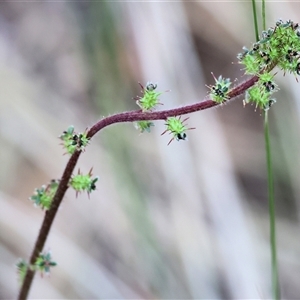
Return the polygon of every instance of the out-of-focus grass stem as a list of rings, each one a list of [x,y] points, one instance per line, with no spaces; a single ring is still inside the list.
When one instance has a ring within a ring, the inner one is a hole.
[[[269,133],[268,118],[268,110],[265,113],[264,125],[265,137],[266,159],[267,163],[268,185],[268,198],[269,208],[270,230],[270,237],[271,259],[272,286],[272,293],[273,299],[279,300],[280,298],[279,278],[278,273],[277,255],[276,240],[276,227],[275,206],[274,191],[273,176],[272,165],[271,150]]]

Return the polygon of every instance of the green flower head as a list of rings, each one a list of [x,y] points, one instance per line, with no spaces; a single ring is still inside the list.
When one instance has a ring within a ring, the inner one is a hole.
[[[84,151],[85,147],[87,146],[89,142],[89,138],[87,136],[87,132],[81,133],[76,133],[73,126],[70,126],[67,130],[63,132],[63,133],[59,138],[63,141],[62,146],[66,149],[67,153],[72,154],[76,151]]]
[[[40,188],[35,190],[35,192],[29,199],[34,202],[35,205],[41,207],[41,208],[46,210],[50,209],[52,202],[54,196],[58,187],[59,181],[57,180],[51,180],[50,184],[44,185]]]
[[[77,196],[79,192],[85,191],[89,194],[96,189],[96,182],[97,182],[99,178],[97,177],[92,178],[92,169],[91,169],[88,174],[85,175],[79,172],[81,171],[79,169],[78,174],[73,176],[70,181],[70,185],[76,192],[76,196]]]
[[[210,94],[209,94],[211,98],[214,102],[221,103],[225,102],[228,98],[229,89],[231,84],[231,82],[229,78],[226,78],[226,79],[221,76],[218,77],[218,80],[212,73],[213,77],[215,80],[215,85],[207,87],[210,89]]]
[[[51,255],[50,251],[46,251],[48,252],[40,253],[32,267],[35,270],[40,271],[42,276],[43,276],[44,273],[48,275],[50,274],[50,268],[56,266],[57,264],[57,263],[53,261]]]
[[[175,139],[178,141],[181,140],[186,140],[187,138],[186,130],[196,129],[194,128],[187,128],[184,122],[188,120],[188,118],[181,120],[181,116],[177,117],[171,117],[167,118],[166,123],[167,128],[161,135],[166,134],[164,133],[168,132],[173,135],[173,136],[169,142],[168,145]]]
[[[142,89],[143,96],[142,97],[138,96],[134,99],[138,100],[136,102],[141,109],[145,112],[154,110],[157,106],[157,105],[161,104],[159,101],[158,97],[163,93],[161,92],[156,92],[157,84],[155,84],[151,82],[147,82],[146,87],[139,83]]]

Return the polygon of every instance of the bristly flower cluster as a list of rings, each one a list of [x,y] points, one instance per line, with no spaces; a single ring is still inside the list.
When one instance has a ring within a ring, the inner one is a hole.
[[[40,253],[36,260],[34,264],[31,268],[34,270],[40,271],[42,276],[43,276],[44,272],[47,275],[51,274],[50,273],[50,268],[56,266],[57,264],[57,263],[53,261],[51,256],[50,251],[47,251],[43,253]]]
[[[35,205],[41,207],[41,208],[46,210],[50,209],[52,202],[54,196],[58,187],[59,181],[57,180],[51,180],[51,181],[48,185],[44,185],[40,188],[35,190],[35,193],[29,199],[33,201]]]
[[[158,85],[148,81],[145,88],[141,83],[139,83],[142,89],[141,93],[143,93],[142,97],[138,96],[134,98],[136,101],[137,105],[141,108],[143,112],[150,112],[154,110],[158,105],[162,105],[162,103],[160,103],[158,97],[164,92],[157,92],[156,90],[157,86]],[[154,123],[150,121],[144,120],[146,121],[137,121],[136,124],[136,128],[142,133],[146,131],[149,132],[151,131],[151,127],[154,126]]]
[[[244,103],[254,103],[256,107],[266,110],[270,108],[270,105],[274,103],[276,99],[272,99],[271,95],[279,89],[273,80],[274,75],[269,73],[273,67],[278,66],[284,73],[288,72],[295,75],[300,75],[300,64],[299,60],[300,54],[300,38],[299,25],[290,20],[284,22],[280,20],[276,22],[275,27],[262,32],[260,40],[252,45],[252,49],[243,48],[243,52],[238,55],[239,62],[244,65],[245,74],[255,75],[259,77],[258,81],[252,88],[248,90]]]
[[[156,92],[157,84],[155,84],[151,82],[147,82],[146,87],[139,83],[142,89],[143,96],[142,97],[138,96],[134,99],[138,100],[136,101],[137,105],[141,108],[143,112],[150,111],[154,110],[160,103],[158,97],[163,93],[161,92]]]
[[[23,259],[19,259],[19,260],[16,264],[18,276],[20,286],[22,284],[26,275],[26,274],[28,267],[28,263]]]
[[[166,124],[167,128],[161,135],[165,134],[166,132],[170,132],[168,133],[173,135],[173,136],[169,142],[168,145],[175,139],[178,141],[181,140],[186,140],[187,138],[186,130],[196,129],[194,128],[187,128],[184,122],[188,120],[188,118],[181,120],[181,116],[177,117],[170,117],[166,120]]]
[[[155,124],[151,121],[142,121],[144,120],[136,122],[136,127],[142,134],[145,130],[146,131],[149,133],[150,133],[152,125],[153,127],[154,125]]]
[[[221,103],[225,102],[228,98],[229,89],[231,84],[231,82],[229,78],[224,78],[220,75],[217,80],[213,73],[212,74],[215,81],[215,85],[207,87],[210,88],[210,98],[215,102],[220,104]]]
[[[156,108],[160,103],[158,98],[163,92],[156,92],[157,84],[151,83],[153,82],[148,82],[145,88],[140,84],[142,88],[143,96],[136,98],[138,104],[141,108],[143,112],[150,112]],[[166,119],[166,124],[167,128],[162,134],[162,135],[167,132],[173,134],[173,138],[169,141],[168,146],[175,138],[177,141],[182,140],[186,140],[187,136],[186,131],[190,129],[195,129],[193,128],[188,128],[183,124],[188,118],[181,121],[181,117],[170,117]],[[154,126],[153,122],[147,120],[144,120],[136,122],[136,127],[142,132],[146,131],[150,132],[152,126]],[[224,84],[222,81],[222,88],[225,89]]]
[[[91,169],[88,174],[84,175],[85,174],[80,173],[80,170],[78,170],[78,174],[73,176],[72,177],[69,184],[76,192],[76,195],[77,197],[78,193],[85,191],[89,194],[96,189],[96,182],[97,182],[99,178],[98,177],[92,178],[92,169]]]
[[[53,261],[51,256],[50,251],[47,251],[43,253],[40,253],[35,262],[33,265],[31,265],[23,259],[20,259],[16,264],[19,279],[19,283],[22,284],[26,275],[28,269],[32,270],[33,271],[40,271],[42,276],[43,276],[43,274],[49,275],[50,273],[50,268],[55,266],[58,264],[57,263]]]
[[[264,73],[259,76],[260,80],[253,86],[247,90],[245,96],[244,105],[250,103],[255,103],[256,107],[258,107],[265,110],[265,111],[269,109],[276,101],[276,100],[271,98],[271,95],[275,92],[279,90],[278,86],[277,85],[273,80],[274,75],[270,73]]]
[[[72,154],[77,150],[79,151],[83,151],[88,144],[89,143],[89,139],[86,132],[82,133],[76,133],[73,126],[70,126],[67,130],[63,132],[63,133],[59,138],[63,141],[62,146],[66,149],[67,153]]]

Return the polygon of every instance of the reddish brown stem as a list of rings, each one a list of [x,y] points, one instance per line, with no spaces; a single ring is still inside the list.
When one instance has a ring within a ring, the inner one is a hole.
[[[210,100],[204,100],[204,101],[189,105],[169,110],[150,112],[134,111],[124,112],[107,117],[101,120],[89,129],[87,136],[91,138],[102,129],[112,124],[123,122],[129,122],[145,120],[164,120],[169,117],[178,116],[202,110],[216,106],[220,104]],[[82,151],[76,151],[70,158],[67,164],[61,179],[50,209],[46,213],[30,259],[30,265],[34,264],[38,256],[42,251],[58,209],[68,187],[68,184],[73,172],[80,155]],[[249,88],[255,84],[258,80],[258,76],[254,76],[232,89],[229,93],[227,102],[242,94]],[[26,300],[34,277],[34,271],[28,269],[19,293],[18,300]]]

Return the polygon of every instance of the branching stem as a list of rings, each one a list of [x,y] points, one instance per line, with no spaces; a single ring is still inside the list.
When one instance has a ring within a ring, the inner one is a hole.
[[[157,111],[152,112],[132,111],[116,114],[102,119],[89,129],[86,137],[91,138],[102,129],[112,124],[124,122],[131,122],[145,120],[165,120],[169,117],[184,115],[216,106],[220,104],[210,100],[204,100],[204,101],[189,105],[169,110]],[[46,213],[30,259],[30,265],[34,264],[38,256],[42,251],[58,209],[68,187],[69,182],[77,162],[82,151],[76,151],[70,158],[64,171],[55,195],[50,209]],[[257,82],[259,78],[254,76],[233,88],[228,94],[228,100],[225,102],[232,100],[243,93]],[[18,300],[26,300],[34,277],[34,271],[29,268],[28,269],[19,293]]]

